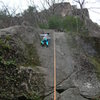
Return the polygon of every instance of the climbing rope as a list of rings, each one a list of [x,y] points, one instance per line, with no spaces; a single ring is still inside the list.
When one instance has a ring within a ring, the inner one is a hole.
[[[54,35],[54,100],[56,100],[56,53],[55,40],[55,33]]]

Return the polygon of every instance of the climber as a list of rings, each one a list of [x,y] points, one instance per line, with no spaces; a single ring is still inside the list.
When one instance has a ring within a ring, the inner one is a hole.
[[[41,41],[41,45],[43,46],[47,45],[45,46],[48,47],[48,41],[49,33],[45,33],[43,36],[43,39]]]

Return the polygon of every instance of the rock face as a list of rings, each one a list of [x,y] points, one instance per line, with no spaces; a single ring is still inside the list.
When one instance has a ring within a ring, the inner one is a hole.
[[[39,33],[43,32],[40,30],[36,30],[31,27],[25,26],[14,26],[16,27],[12,27],[0,30],[0,87],[0,99],[3,100],[11,99],[12,100],[23,100],[21,99],[28,100],[52,100],[53,98],[54,78],[53,80],[54,75],[54,71],[53,73],[54,68],[53,64],[54,64],[54,35],[55,33],[56,50],[57,70],[57,100],[86,100],[94,98],[100,96],[100,83],[95,73],[94,66],[90,63],[88,61],[85,57],[86,56],[78,56],[80,55],[74,56],[77,58],[74,58],[72,53],[73,53],[70,49],[68,45],[67,39],[68,39],[67,33],[61,32],[56,32],[52,30],[44,30],[45,32],[49,32],[50,34],[51,40],[49,41],[50,43],[48,48],[42,47],[40,45]],[[36,66],[41,66],[42,67],[38,67]],[[81,51],[76,51],[79,52]]]
[[[71,5],[71,4],[67,2],[68,3],[56,3],[51,6],[48,10],[49,12],[52,11],[50,12],[58,16],[64,16],[62,17],[67,16],[76,16],[81,17],[82,15],[81,16],[82,12],[80,8],[79,10],[75,5]],[[83,12],[86,17],[89,18],[89,13],[87,9],[83,9]]]
[[[63,91],[65,92],[61,94],[61,98],[58,100],[88,100],[79,95],[80,94],[78,90],[79,89],[73,88],[71,89],[67,89],[69,90]]]
[[[1,29],[0,32],[0,37],[3,42],[10,47],[12,47],[10,48],[14,51],[14,55],[16,59],[17,58],[16,60],[18,63],[23,62],[23,61],[27,63],[27,60],[32,61],[33,64],[33,60],[35,64],[37,61],[37,66],[39,62],[38,61],[39,58],[38,57],[36,53],[35,44],[36,39],[38,39],[38,35],[36,29],[31,28],[33,27],[23,26],[13,26],[15,27],[10,27],[5,29]],[[11,52],[10,53],[11,55]],[[35,57],[32,57],[33,56]],[[33,59],[34,58],[36,59]]]
[[[0,87],[1,85],[0,90],[0,99],[3,100],[8,100],[6,99],[15,100],[22,100],[18,98],[22,98],[21,97],[23,98],[21,99],[26,98],[23,100],[28,100],[30,99],[31,100],[39,98],[37,99],[39,99],[41,95],[42,96],[44,93],[44,89],[45,91],[44,86],[45,88],[43,78],[44,74],[40,72],[39,73],[39,68],[37,71],[30,67],[24,68],[26,67],[22,67],[18,68],[15,66],[10,65],[8,68],[4,68],[7,66],[3,66],[1,67],[0,65]],[[42,98],[40,99],[41,100]]]
[[[72,5],[71,7],[70,3],[55,3],[57,4],[52,4],[54,5],[49,8],[49,9],[51,12],[52,14],[52,12],[56,15],[61,16],[72,15],[71,9],[72,11]]]
[[[54,58],[53,51],[53,47],[54,39],[53,34],[55,34],[56,48],[56,56],[57,64],[56,68],[57,74],[57,100],[88,100],[88,98],[90,99],[100,96],[100,84],[99,80],[98,80],[93,67],[94,67],[93,65],[88,62],[88,60],[82,57],[79,58],[79,60],[77,55],[75,60],[72,56],[73,55],[69,48],[67,41],[66,42],[67,37],[67,33],[62,32],[58,32],[50,31],[48,30],[49,33],[51,33],[50,36],[51,37],[50,44],[48,48],[42,47],[38,44],[37,43],[38,53],[39,54],[42,67],[46,69],[45,84],[46,88],[45,90],[45,94],[46,96],[44,100],[53,100],[53,80],[54,74],[53,69],[53,56]]]
[[[14,26],[5,29],[1,29],[0,32],[0,99],[3,100],[9,100],[7,99],[14,100],[36,100],[36,99],[40,100],[44,99],[41,97],[43,97],[45,88],[44,81],[44,74],[42,70],[40,70],[40,67],[36,67],[40,65],[39,59],[37,54],[34,41],[38,38],[37,31],[36,30],[29,26]]]
[[[100,83],[97,78],[97,77],[93,68],[93,65],[89,63],[87,59],[82,59],[84,58],[81,59],[80,57],[81,65],[80,63],[81,66],[79,70],[80,71],[76,71],[78,72],[72,76],[72,80],[76,88],[77,87],[79,90],[81,95],[82,95],[87,98],[92,98],[99,97],[100,93]]]
[[[100,38],[100,28],[98,24],[97,23],[93,23],[92,20],[87,18],[86,21],[86,25],[90,33],[89,33],[91,37],[95,37]]]

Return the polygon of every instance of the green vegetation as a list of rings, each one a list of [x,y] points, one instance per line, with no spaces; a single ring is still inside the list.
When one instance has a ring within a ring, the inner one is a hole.
[[[76,18],[72,16],[68,16],[64,19],[63,24],[64,29],[66,29],[68,31],[76,31],[77,33],[77,28],[80,29],[83,25],[82,21],[79,20],[79,18]]]
[[[26,98],[25,100],[42,100],[41,96],[40,98],[40,93],[39,95],[37,91],[38,86],[37,82],[33,82],[36,81],[37,81],[38,77],[40,77],[38,74],[37,78],[35,74],[34,77],[32,81],[33,84],[32,85],[34,87],[31,87],[32,86],[26,82],[28,78],[28,76],[29,76],[27,72],[23,71],[20,74],[19,71],[20,71],[18,67],[20,65],[30,66],[32,67],[40,65],[39,59],[35,46],[33,44],[29,44],[23,43],[23,48],[21,49],[19,45],[18,46],[16,42],[18,42],[20,45],[19,41],[20,43],[19,39],[18,41],[14,40],[14,36],[13,38],[9,36],[4,36],[6,37],[0,38],[0,77],[1,75],[0,85],[2,88],[2,90],[0,92],[0,98],[2,99],[9,100],[7,99],[12,100],[13,100],[13,96],[15,100],[16,97],[17,99],[17,94],[18,94],[22,95],[22,99],[24,95],[25,99]],[[21,85],[24,81],[29,85],[30,91],[24,91],[23,87],[21,90]],[[33,89],[31,91],[31,88]],[[43,83],[38,83],[41,84]],[[22,41],[21,42],[22,44]],[[22,94],[23,93],[25,94]]]
[[[85,34],[86,33],[87,34],[88,33],[88,29],[85,27],[84,22],[80,20],[80,18],[72,16],[61,17],[59,16],[51,16],[48,21],[48,24],[40,24],[40,28],[49,29],[47,28],[52,29],[63,30],[69,32],[67,31],[71,32],[75,32]]]
[[[62,21],[63,21],[61,17],[55,16],[53,16],[49,18],[48,25],[50,29],[61,29],[62,27]]]
[[[42,29],[49,29],[49,28],[48,24],[41,24],[43,23],[39,24],[39,27]]]
[[[42,100],[40,96],[34,92],[31,92],[27,94],[23,94],[24,97],[28,100]]]
[[[10,41],[11,42],[13,41],[14,43],[13,39],[12,40],[10,36],[6,36],[4,39],[0,39],[0,66],[1,64],[3,65],[7,67],[7,66],[16,65],[32,66],[39,66],[40,64],[39,58],[35,47],[33,44],[28,44],[24,43],[23,45],[25,45],[25,51],[23,51],[23,49],[18,46],[17,45],[15,42],[14,45],[10,45]]]
[[[0,39],[0,65],[2,65],[8,67],[12,65],[15,65],[16,64],[14,59],[11,59],[13,58],[6,56],[9,55],[11,49],[12,52],[12,49],[10,45],[8,44],[7,40],[8,38],[4,40]],[[11,55],[10,54],[10,56],[11,56]]]
[[[97,75],[100,80],[100,58],[94,57],[89,57],[90,62],[93,64],[96,70]]]

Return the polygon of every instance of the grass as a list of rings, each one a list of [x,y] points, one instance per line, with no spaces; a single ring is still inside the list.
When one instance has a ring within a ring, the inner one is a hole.
[[[97,75],[100,80],[100,58],[94,57],[89,57],[90,62],[93,64],[96,70]]]

